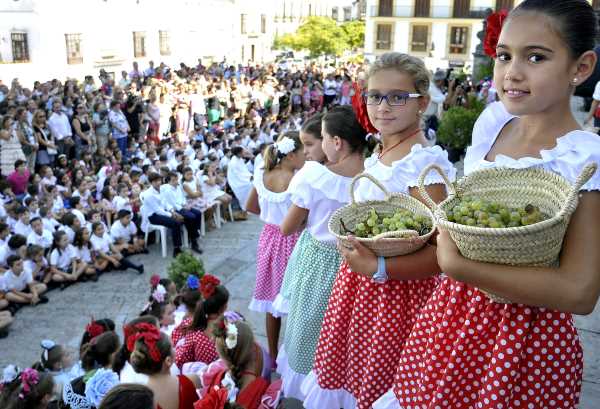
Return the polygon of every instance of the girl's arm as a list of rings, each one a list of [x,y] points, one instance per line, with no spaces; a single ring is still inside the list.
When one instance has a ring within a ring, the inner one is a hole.
[[[402,256],[392,257],[385,258],[386,271],[389,278],[397,280],[406,280],[423,279],[438,274],[440,270],[435,257],[436,251],[436,246],[428,243],[425,247],[414,253]],[[340,245],[338,248],[341,254],[352,270],[368,277],[372,277],[377,270],[377,257],[371,250],[364,246],[357,239],[351,239],[352,249],[346,248]],[[438,203],[444,200],[446,196],[445,186],[438,184],[426,186],[427,192],[434,201]],[[416,188],[409,188],[410,195],[423,202],[423,201]]]
[[[202,196],[200,192],[195,192],[190,189],[187,185],[183,184],[183,189],[188,197],[193,198],[201,197]]]
[[[246,210],[251,213],[258,215],[260,214],[260,207],[257,193],[256,188],[253,187],[248,197],[246,204]]]
[[[308,217],[309,211],[308,209],[305,209],[292,204],[288,211],[286,216],[280,227],[281,233],[284,235],[290,235],[300,230],[305,224]]]
[[[465,282],[517,303],[548,308],[583,315],[592,313],[600,294],[600,229],[596,221],[600,219],[600,191],[582,193],[578,208],[572,217],[564,240],[558,268],[542,267],[517,267],[472,261],[463,257],[447,232],[443,231],[439,235],[437,256],[440,267],[449,276],[459,281]]]

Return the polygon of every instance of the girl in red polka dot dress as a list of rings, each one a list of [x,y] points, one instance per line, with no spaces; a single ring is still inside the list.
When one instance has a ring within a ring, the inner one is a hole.
[[[212,322],[221,316],[227,308],[229,297],[229,293],[225,287],[221,285],[219,279],[207,273],[200,281],[199,288],[203,298],[198,301],[193,316],[184,319],[178,327],[172,332],[172,342],[175,346],[175,363],[181,370],[184,364],[199,362],[208,364],[216,360],[218,356],[212,334]],[[188,279],[188,286],[191,284]]]
[[[290,131],[281,136],[276,142],[265,149],[264,165],[256,169],[253,182],[254,186],[246,203],[246,207],[249,212],[260,215],[261,219],[265,224],[260,234],[257,255],[256,287],[248,309],[266,313],[266,329],[270,356],[274,361],[277,357],[279,336],[281,325],[281,314],[273,306],[273,302],[279,293],[288,261],[301,232],[299,231],[287,236],[282,234],[279,226],[283,221],[291,204],[291,194],[288,190],[289,183],[296,172],[304,165],[305,159],[302,142],[297,131]]]
[[[433,245],[428,245],[416,253],[404,256],[379,259],[369,250],[354,240],[353,249],[339,248],[345,259],[337,275],[327,309],[320,337],[313,370],[302,386],[305,393],[304,406],[309,409],[332,408],[368,408],[391,387],[402,347],[421,308],[439,282],[436,276],[439,272]],[[419,198],[416,187],[421,170],[431,163],[439,164],[453,180],[456,170],[448,160],[447,153],[438,146],[429,147],[420,127],[421,115],[428,105],[429,73],[421,59],[400,53],[388,53],[381,56],[370,69],[364,98],[369,118],[381,135],[383,146],[380,152],[365,161],[365,172],[371,174],[391,192],[401,192]],[[383,199],[383,192],[370,181],[362,179],[354,190],[358,201]],[[427,190],[440,202],[446,196],[442,178],[433,174],[426,179]]]
[[[582,348],[570,314],[588,314],[594,309],[600,292],[600,226],[589,222],[600,217],[600,175],[596,174],[582,188],[578,207],[570,221],[557,267],[517,267],[472,261],[463,257],[447,232],[441,231],[438,237],[437,259],[442,270],[447,276],[434,292],[414,326],[402,352],[393,389],[375,403],[374,408],[494,408],[578,408],[582,378]],[[472,142],[465,159],[465,174],[481,168],[498,167],[521,168],[540,167],[573,181],[588,162],[600,162],[600,141],[597,135],[581,130],[570,109],[570,99],[576,86],[586,80],[594,70],[596,56],[593,49],[598,32],[596,14],[585,0],[525,0],[507,17],[493,52],[497,52],[493,78],[501,101],[491,104],[482,114],[475,125]],[[480,289],[497,295],[514,303],[493,302]]]

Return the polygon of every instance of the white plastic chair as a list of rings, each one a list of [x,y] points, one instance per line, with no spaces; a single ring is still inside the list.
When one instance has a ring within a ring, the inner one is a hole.
[[[139,196],[141,201],[140,213],[142,216],[142,226],[146,225],[146,230],[144,239],[147,244],[149,235],[152,232],[157,232],[159,233],[156,238],[157,242],[161,244],[161,249],[162,257],[165,258],[167,257],[167,246],[168,228],[165,226],[152,224],[145,216],[145,212],[142,210],[144,206],[144,192]],[[187,229],[182,225],[183,237],[183,241],[182,243],[184,247],[190,247],[189,242]]]

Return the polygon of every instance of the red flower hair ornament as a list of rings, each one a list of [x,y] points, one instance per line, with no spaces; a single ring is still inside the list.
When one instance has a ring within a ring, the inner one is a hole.
[[[159,284],[161,279],[159,275],[155,274],[151,276],[150,281],[151,286],[153,289],[157,287]]]
[[[372,124],[368,116],[367,108],[363,93],[363,91],[357,82],[353,83],[354,94],[351,101],[354,112],[359,123],[367,132],[375,135],[378,131]]]
[[[105,327],[95,322],[92,317],[92,321],[86,326],[86,331],[89,335],[91,340],[92,340],[105,332]]]
[[[200,281],[200,291],[204,299],[210,298],[214,293],[217,286],[221,284],[220,280],[214,276],[209,274],[205,274]]]
[[[136,341],[140,338],[135,336],[141,333],[157,333],[160,339],[160,332],[158,328],[154,325],[149,323],[139,323],[132,326],[124,326],[124,336],[128,352],[133,352]]]
[[[493,58],[497,57],[496,49],[499,39],[502,28],[505,21],[508,16],[508,12],[506,10],[502,10],[491,14],[487,19],[486,31],[484,40],[483,45],[485,54]]]
[[[160,362],[162,357],[160,352],[156,344],[160,340],[161,334],[159,330],[154,326],[150,324],[143,323],[138,325],[142,325],[149,326],[138,332],[130,337],[127,342],[127,346],[128,350],[133,351],[135,344],[138,340],[142,340],[148,349],[151,359],[155,362]]]
[[[222,388],[215,386],[209,390],[202,399],[194,403],[194,409],[223,409],[228,401],[228,391],[226,388]]]

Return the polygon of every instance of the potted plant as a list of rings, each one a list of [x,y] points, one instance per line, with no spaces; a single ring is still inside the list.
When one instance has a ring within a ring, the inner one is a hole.
[[[469,109],[461,106],[452,107],[443,114],[440,124],[436,134],[438,142],[443,145],[448,152],[449,160],[454,163],[458,162],[471,142],[471,137],[474,125],[477,119],[485,107],[485,104],[473,97],[469,102]]]
[[[200,279],[204,274],[204,266],[202,261],[198,259],[192,254],[190,252],[184,251],[177,256],[168,267],[168,276],[176,285],[178,289],[182,288],[186,283],[189,275],[194,275]]]

